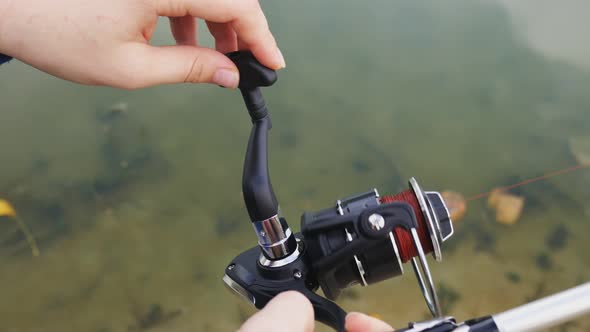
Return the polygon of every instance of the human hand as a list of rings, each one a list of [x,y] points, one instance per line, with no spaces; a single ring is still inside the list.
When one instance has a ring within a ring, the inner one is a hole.
[[[267,22],[257,0],[13,0],[0,0],[0,52],[14,57],[52,75],[78,83],[94,85],[103,85],[131,89],[170,83],[196,83],[207,82],[231,88],[237,87],[239,78],[237,68],[223,53],[244,49],[250,50],[261,63],[273,69],[285,68],[285,62],[268,27]],[[171,29],[177,45],[158,47],[149,45],[159,16],[169,16]],[[215,40],[215,50],[197,46],[196,18],[204,19]]]
[[[279,294],[274,298],[260,311],[255,314],[242,325],[238,332],[314,332],[314,314],[312,305],[303,294],[294,291],[290,291]],[[387,324],[375,318],[359,313],[349,313],[346,318],[346,331],[351,332],[380,332],[393,331],[393,328]]]

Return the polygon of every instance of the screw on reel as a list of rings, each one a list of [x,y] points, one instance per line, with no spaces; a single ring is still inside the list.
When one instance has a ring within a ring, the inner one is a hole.
[[[278,202],[272,187],[268,169],[267,146],[268,132],[271,127],[270,116],[259,87],[272,85],[276,80],[276,72],[259,64],[250,52],[239,51],[228,54],[240,71],[240,82],[239,87],[253,124],[245,159],[242,186],[245,203],[258,240],[258,246],[247,250],[233,259],[226,269],[223,279],[227,286],[260,309],[282,291],[295,290],[304,294],[312,303],[317,320],[343,332],[346,312],[333,302],[344,288],[357,284],[365,286],[403,274],[403,264],[411,259],[417,277],[428,306],[434,316],[442,316],[434,284],[425,255],[431,251],[437,260],[441,259],[440,244],[451,236],[453,231],[449,213],[440,195],[435,192],[422,192],[414,178],[410,179],[410,190],[394,196],[380,197],[376,190],[337,201],[336,206],[319,211],[304,213],[301,218],[301,233],[294,234],[289,227],[286,220],[279,215]],[[315,293],[320,286],[327,298],[322,297]]]

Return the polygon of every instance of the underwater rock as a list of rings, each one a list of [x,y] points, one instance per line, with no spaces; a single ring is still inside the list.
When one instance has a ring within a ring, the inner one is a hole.
[[[215,230],[216,234],[220,237],[228,236],[228,235],[232,234],[241,229],[240,226],[246,222],[234,216],[221,215],[217,217],[215,224]]]
[[[441,195],[449,211],[451,219],[454,223],[460,221],[466,213],[467,205],[464,197],[460,193],[452,191],[442,191]]]
[[[278,139],[279,143],[282,148],[290,149],[296,147],[299,142],[299,138],[295,131],[288,131],[286,132],[281,132],[279,135]]]
[[[546,280],[541,280],[543,281],[538,282],[532,295],[525,297],[525,301],[523,302],[530,302],[539,299],[545,295],[546,293],[547,286],[546,285]]]
[[[438,297],[440,302],[441,310],[446,313],[451,313],[452,309],[456,302],[460,300],[461,296],[459,292],[450,286],[444,283],[445,282],[440,282],[438,286]]]
[[[155,327],[171,320],[177,317],[182,314],[182,310],[179,309],[171,311],[165,311],[160,304],[152,304],[149,309],[145,312],[139,315],[135,315],[136,324],[128,329],[131,331],[141,331],[149,329]]]
[[[495,247],[497,240],[495,235],[491,232],[482,228],[475,230],[475,245],[474,249],[476,252],[480,252],[495,253]]]
[[[573,155],[577,161],[581,164],[590,164],[590,136],[582,136],[578,137],[571,137],[569,140],[569,144],[570,150]]]
[[[511,271],[505,273],[505,278],[512,283],[518,283],[521,281],[521,277],[518,273]]]
[[[553,267],[553,263],[550,256],[548,254],[544,253],[539,253],[535,258],[535,262],[537,267],[542,271],[548,271],[552,269]]]
[[[362,159],[357,159],[352,162],[352,166],[353,170],[357,173],[367,173],[369,172],[371,168],[369,164],[369,163]]]
[[[570,233],[565,225],[561,224],[554,227],[552,231],[548,234],[545,240],[545,243],[548,248],[554,251],[560,250],[564,248],[567,244],[567,242],[570,236]]]
[[[214,218],[214,231],[216,235],[222,238],[228,236],[244,231],[250,223],[247,214],[245,214],[241,208],[241,203],[226,201],[226,205],[218,210]]]
[[[501,189],[495,189],[490,194],[488,200],[488,206],[496,210],[496,221],[506,225],[512,225],[519,219],[524,205],[524,198],[522,197],[511,194]]]
[[[108,107],[104,109],[100,109],[96,114],[96,118],[103,123],[108,124],[115,119],[124,114],[128,112],[128,104],[124,102],[119,102]]]

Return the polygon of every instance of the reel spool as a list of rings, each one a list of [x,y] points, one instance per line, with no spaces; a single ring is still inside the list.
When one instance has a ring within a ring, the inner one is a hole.
[[[302,233],[306,246],[306,254],[320,286],[328,299],[335,300],[343,289],[358,284],[365,286],[404,274],[403,263],[410,260],[428,307],[434,317],[438,317],[442,315],[433,279],[425,255],[431,252],[437,261],[442,260],[441,243],[453,235],[453,228],[449,213],[439,192],[423,192],[415,179],[411,178],[409,182],[410,190],[391,196],[380,197],[376,189],[368,192],[337,201],[335,207],[315,212],[305,213],[302,217]],[[357,223],[344,221],[358,219]]]

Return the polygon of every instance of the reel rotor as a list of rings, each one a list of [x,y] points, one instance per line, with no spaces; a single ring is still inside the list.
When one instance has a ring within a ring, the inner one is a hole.
[[[404,274],[403,263],[410,260],[429,309],[435,318],[442,315],[433,279],[425,255],[432,251],[434,256],[439,262],[442,258],[440,243],[450,237],[453,231],[449,213],[439,193],[435,192],[423,192],[415,179],[411,178],[409,182],[410,190],[394,196],[379,197],[377,189],[337,201],[335,207],[315,212],[304,213],[301,222],[302,234],[307,246],[307,253],[319,284],[328,299],[335,300],[342,289],[358,284],[365,286]],[[401,231],[411,234],[409,238],[399,236]]]

